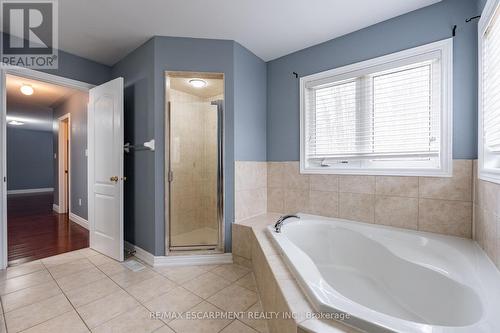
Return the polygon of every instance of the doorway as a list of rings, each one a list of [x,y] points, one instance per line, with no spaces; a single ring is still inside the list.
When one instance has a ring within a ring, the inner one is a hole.
[[[3,181],[0,187],[0,242],[0,269],[20,262],[8,262],[9,247],[13,238],[8,232],[8,214],[17,211],[8,205],[8,180],[12,181],[12,174],[8,176],[9,171],[20,171],[8,165],[7,132],[9,121],[11,126],[42,125],[47,122],[32,121],[28,118],[8,119],[8,77],[19,77],[22,86],[16,85],[14,91],[29,96],[42,96],[34,92],[43,85],[56,86],[60,89],[68,89],[76,91],[70,95],[78,97],[67,103],[67,112],[53,112],[49,122],[56,134],[52,140],[58,147],[53,147],[52,156],[54,165],[59,168],[59,122],[53,120],[69,113],[66,129],[68,137],[65,144],[69,147],[67,154],[67,191],[59,191],[59,184],[54,184],[52,188],[44,188],[43,192],[54,192],[45,195],[46,201],[54,202],[51,208],[60,219],[52,219],[52,229],[65,228],[62,244],[68,244],[66,237],[73,234],[75,228],[83,227],[86,243],[90,248],[119,261],[124,261],[123,212],[123,191],[125,178],[123,174],[123,95],[124,79],[119,77],[97,86],[58,76],[25,68],[13,67],[0,69],[0,153],[2,162],[0,166],[0,177]],[[61,237],[54,238],[50,232],[42,232],[49,238],[38,237],[39,244],[46,247],[47,243],[57,243],[61,241]],[[31,225],[25,225],[17,230],[35,229],[40,226],[33,217],[27,219]],[[59,196],[66,198],[67,214],[59,213]],[[39,170],[21,173],[20,180],[27,179],[33,175],[39,175]],[[58,251],[67,252],[75,249],[59,245],[55,247],[47,247]],[[45,253],[39,246],[36,254],[39,258],[54,255]],[[27,147],[35,148],[35,152],[42,152],[36,141]],[[21,207],[17,212],[26,213],[26,202],[16,206]],[[59,173],[54,169],[53,182],[59,181]],[[78,196],[78,188],[85,188],[87,194]],[[43,216],[47,218],[47,205],[42,205]],[[75,113],[71,111],[80,108],[74,105],[79,105],[84,112]],[[21,166],[38,166],[34,163],[20,163]],[[44,200],[34,199],[35,205],[43,204]],[[80,214],[83,210],[87,213],[87,221]],[[26,261],[37,259],[32,256],[21,260]],[[23,158],[32,154],[17,154]],[[77,149],[73,149],[78,143],[82,145]],[[26,190],[22,190],[17,194],[25,194]],[[36,242],[26,242],[31,246]],[[77,244],[78,248],[86,247]],[[41,193],[37,190],[31,193]]]
[[[70,159],[71,149],[70,120],[71,114],[68,113],[58,119],[58,156],[59,154],[58,163],[58,179],[59,189],[58,193],[60,193],[58,203],[58,213],[63,214],[69,214],[71,202],[70,186],[71,170],[70,165],[71,157]]]
[[[223,144],[224,77],[222,73],[178,72],[166,72],[167,100],[167,137],[168,193],[167,198],[169,210],[168,219],[168,240],[167,251],[202,251],[223,252]]]
[[[8,265],[12,266],[58,254],[87,247],[89,243],[89,236],[87,218],[87,172],[85,154],[87,143],[86,134],[79,131],[86,128],[88,92],[52,83],[14,75],[6,75],[6,115],[7,213]],[[71,166],[72,154],[77,165],[74,176]]]

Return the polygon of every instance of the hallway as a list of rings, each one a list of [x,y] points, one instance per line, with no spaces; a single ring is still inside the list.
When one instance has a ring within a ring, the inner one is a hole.
[[[48,193],[43,193],[15,195],[9,195],[7,200],[8,212],[8,258],[9,266],[12,266],[39,259],[75,250],[88,247],[88,230],[74,222],[68,220],[68,214],[57,214],[52,210],[53,196],[53,192]]]

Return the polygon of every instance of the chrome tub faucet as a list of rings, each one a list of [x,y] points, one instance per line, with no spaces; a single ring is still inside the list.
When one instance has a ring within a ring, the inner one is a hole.
[[[281,216],[275,224],[274,226],[276,234],[281,232],[281,228],[285,220],[289,218],[295,218],[300,219],[300,217],[296,215],[283,215],[285,216]]]

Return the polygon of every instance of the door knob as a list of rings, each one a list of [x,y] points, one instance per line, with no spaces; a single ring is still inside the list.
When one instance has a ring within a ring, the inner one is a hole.
[[[118,182],[119,178],[118,176],[112,176],[111,178],[110,176],[110,181],[114,182]]]

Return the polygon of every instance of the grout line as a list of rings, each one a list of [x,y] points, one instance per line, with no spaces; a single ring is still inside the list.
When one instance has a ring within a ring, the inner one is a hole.
[[[90,329],[87,324],[80,315],[69,299],[60,286],[57,281],[44,263],[42,261],[42,264],[47,270],[51,277],[58,287],[62,294],[66,299],[74,311],[76,312],[80,319],[82,321],[89,331],[90,331]],[[51,318],[36,325],[32,326],[33,327],[37,326],[50,320],[58,317],[71,311],[68,311]]]

